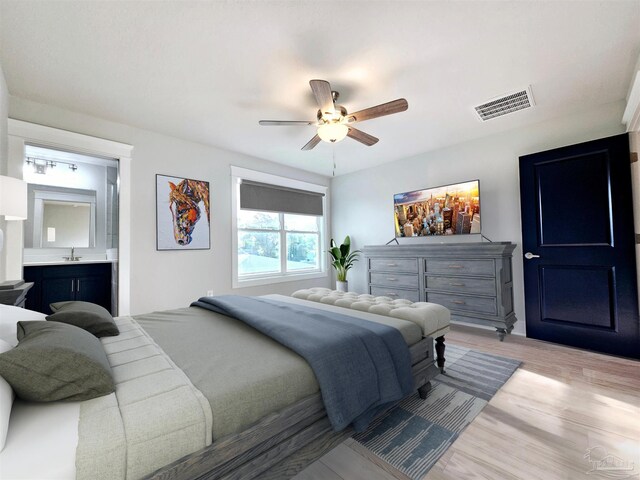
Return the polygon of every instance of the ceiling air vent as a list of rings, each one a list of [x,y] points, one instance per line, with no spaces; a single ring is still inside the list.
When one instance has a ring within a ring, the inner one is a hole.
[[[535,105],[530,86],[527,88],[498,97],[491,100],[474,108],[481,121],[485,121],[517,111],[531,107]]]

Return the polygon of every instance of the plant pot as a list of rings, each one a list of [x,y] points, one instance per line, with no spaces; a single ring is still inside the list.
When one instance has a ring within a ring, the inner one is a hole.
[[[336,287],[337,291],[342,292],[348,292],[348,281],[336,281]]]

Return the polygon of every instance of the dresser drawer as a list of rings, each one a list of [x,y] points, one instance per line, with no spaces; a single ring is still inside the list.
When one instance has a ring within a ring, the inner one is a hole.
[[[419,276],[415,274],[376,273],[372,272],[370,274],[370,283],[374,285],[379,285],[384,286],[409,288],[414,289],[419,287]]]
[[[408,273],[418,273],[418,258],[371,258],[369,261],[369,269],[372,271],[405,272]]]
[[[496,295],[495,279],[491,278],[457,277],[443,276],[426,276],[426,288],[428,289],[459,293],[486,295]]]
[[[496,299],[492,298],[468,296],[456,295],[440,293],[427,292],[426,297],[426,301],[442,305],[452,310],[464,311],[471,312],[494,315],[497,315]]]
[[[405,299],[414,302],[419,302],[419,294],[418,290],[406,290],[393,288],[370,286],[370,294],[376,296],[385,296],[389,297],[393,299]]]
[[[494,260],[459,260],[425,259],[425,270],[427,273],[440,274],[448,274],[453,275],[462,274],[486,276],[495,276],[495,267]]]

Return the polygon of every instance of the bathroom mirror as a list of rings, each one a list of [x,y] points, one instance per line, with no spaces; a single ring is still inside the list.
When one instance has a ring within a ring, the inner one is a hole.
[[[25,230],[25,248],[94,248],[96,244],[96,208],[97,200],[95,191],[44,185],[30,184],[28,188],[28,219]]]
[[[113,159],[96,157],[34,145],[26,145],[23,178],[28,184],[28,218],[24,224],[24,261],[44,261],[61,259],[68,254],[71,247],[76,247],[76,253],[86,259],[116,259],[119,239],[118,196],[118,162]]]
[[[73,247],[88,248],[94,245],[92,232],[96,229],[92,227],[92,208],[95,204],[90,203],[59,201],[44,201],[42,218],[41,247],[46,248],[68,248]]]

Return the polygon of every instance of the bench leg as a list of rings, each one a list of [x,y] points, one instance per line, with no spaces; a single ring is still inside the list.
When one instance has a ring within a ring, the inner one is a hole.
[[[427,383],[419,388],[418,389],[419,398],[423,400],[427,398],[428,392],[431,390],[432,386],[431,382],[427,382]]]
[[[445,350],[445,343],[444,345],[445,337],[441,336],[435,339],[436,343],[435,348],[437,356],[437,365],[443,375],[445,372],[444,366],[446,361],[444,356]]]

